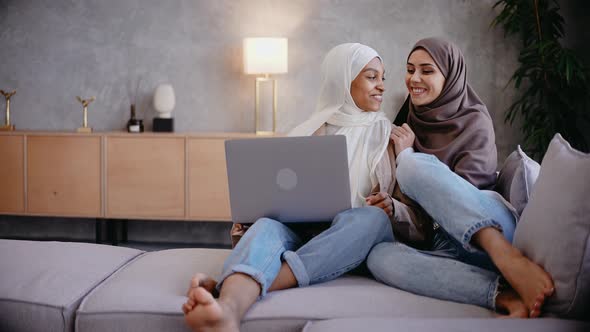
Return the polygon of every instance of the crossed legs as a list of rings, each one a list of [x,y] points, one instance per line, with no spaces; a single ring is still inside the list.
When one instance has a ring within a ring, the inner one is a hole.
[[[540,315],[543,303],[554,291],[554,284],[549,274],[511,245],[515,227],[515,219],[503,203],[490,194],[481,191],[454,173],[434,156],[420,153],[402,153],[398,158],[397,176],[400,188],[405,194],[420,204],[433,219],[468,252],[484,251],[513,289],[501,292],[497,300],[500,307],[509,302],[510,308],[522,308],[521,303],[526,307],[527,316],[536,317]]]
[[[362,263],[370,250],[375,244],[393,239],[389,218],[381,209],[370,207],[346,211],[338,215],[329,228],[303,245],[298,236],[281,223],[265,218],[258,220],[246,233],[225,262],[220,285],[204,274],[197,274],[192,278],[187,301],[182,307],[186,322],[193,330],[204,331],[238,331],[241,319],[256,300],[267,292],[312,284],[331,280],[351,270]],[[217,300],[213,295],[215,289],[221,290]]]

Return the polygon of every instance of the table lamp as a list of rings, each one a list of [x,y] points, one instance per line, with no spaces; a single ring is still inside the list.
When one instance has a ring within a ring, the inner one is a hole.
[[[175,96],[173,87],[169,84],[160,84],[155,90],[153,98],[153,104],[158,116],[153,119],[153,132],[174,132],[174,125],[171,113],[175,106]]]
[[[255,126],[256,134],[261,135],[271,135],[275,133],[276,129],[277,99],[277,83],[276,79],[270,78],[270,74],[274,74],[287,73],[288,63],[288,43],[287,38],[245,38],[243,41],[243,47],[244,73],[249,74],[264,75],[256,77],[255,92]],[[268,114],[272,119],[272,130],[263,130],[268,128],[263,128],[261,121],[262,117],[260,107],[260,84],[263,82],[272,82],[273,86],[273,93],[272,114]]]

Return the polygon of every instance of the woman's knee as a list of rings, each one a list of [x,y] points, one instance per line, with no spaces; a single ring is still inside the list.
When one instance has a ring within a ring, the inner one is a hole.
[[[421,178],[426,168],[425,166],[427,161],[427,155],[419,153],[409,153],[405,155],[404,154],[403,158],[397,166],[396,171],[396,176],[397,180],[400,184],[400,186],[405,185],[412,183]]]
[[[404,157],[397,166],[396,171],[396,178],[403,192],[409,191],[413,188],[423,188],[431,184],[434,176],[435,177],[441,172],[448,170],[447,166],[438,160],[437,156],[421,153],[411,153],[404,156]]]
[[[256,248],[265,247],[271,250],[274,248],[283,248],[289,250],[299,245],[301,241],[297,234],[292,231],[289,227],[275,220],[267,218],[260,218],[249,228],[234,248],[240,250],[246,248]]]
[[[287,231],[287,226],[275,220],[268,218],[260,218],[249,228],[245,235],[249,235],[253,236],[257,234],[264,234],[267,236],[273,234],[278,234]]]
[[[378,234],[393,234],[389,217],[380,207],[368,206],[367,207],[357,208],[340,213],[333,221],[332,226],[339,224],[342,224],[354,227],[360,231],[372,232]]]

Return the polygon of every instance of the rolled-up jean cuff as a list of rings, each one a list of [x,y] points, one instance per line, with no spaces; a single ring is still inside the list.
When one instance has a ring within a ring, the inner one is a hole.
[[[261,288],[261,292],[259,298],[259,299],[265,296],[267,292],[269,285],[266,284],[265,276],[263,272],[250,266],[242,264],[239,264],[234,266],[230,269],[225,272],[220,279],[220,280],[216,287],[217,291],[221,291],[222,285],[226,278],[236,273],[241,273],[247,275],[259,284]]]
[[[462,245],[464,249],[470,252],[477,252],[478,250],[472,247],[470,243],[473,235],[477,232],[483,228],[488,227],[492,227],[496,228],[502,232],[502,225],[497,222],[493,220],[484,220],[475,223],[465,231],[462,237]]]
[[[496,312],[496,299],[499,294],[499,284],[500,276],[498,276],[490,285],[489,291],[488,292],[487,307],[492,310]]]
[[[298,287],[304,287],[310,285],[310,279],[306,269],[303,263],[299,257],[295,252],[291,251],[285,251],[283,254],[283,259],[289,266],[292,272],[298,283]]]

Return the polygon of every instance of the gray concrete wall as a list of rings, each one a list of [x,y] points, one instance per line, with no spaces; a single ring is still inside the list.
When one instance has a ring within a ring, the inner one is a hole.
[[[289,38],[289,74],[279,75],[279,131],[285,132],[304,120],[313,112],[319,84],[318,78],[321,59],[330,48],[340,43],[358,41],[376,48],[385,60],[388,79],[384,110],[392,118],[405,95],[403,80],[407,53],[415,41],[426,36],[444,36],[456,42],[463,50],[467,59],[471,84],[487,104],[496,121],[500,154],[504,156],[513,148],[517,135],[502,123],[503,112],[511,101],[512,90],[502,90],[516,64],[515,42],[504,39],[502,30],[488,28],[494,14],[491,7],[495,1],[421,0],[273,0],[82,0],[78,1],[0,0],[0,88],[19,90],[12,100],[12,118],[18,129],[73,131],[81,125],[81,107],[74,97],[98,97],[89,108],[89,124],[99,131],[123,129],[128,117],[130,100],[136,99],[134,86],[141,80],[137,98],[138,109],[149,124],[154,115],[150,100],[157,83],[170,82],[175,88],[177,103],[174,113],[178,131],[189,132],[220,131],[253,132],[254,77],[242,73],[242,38],[253,36],[283,36]]]
[[[154,112],[151,106],[151,96],[157,83],[170,82],[175,88],[177,104],[174,113],[178,132],[224,131],[249,132],[254,131],[254,77],[242,73],[242,37],[281,36],[289,38],[289,73],[279,76],[279,103],[278,130],[285,133],[313,113],[319,85],[320,60],[331,47],[344,42],[360,42],[375,47],[385,60],[387,75],[384,110],[392,119],[406,95],[403,82],[407,53],[415,41],[426,36],[443,36],[457,43],[465,53],[470,83],[487,105],[494,119],[500,160],[513,150],[519,139],[518,130],[503,124],[504,112],[513,99],[514,91],[504,88],[516,65],[517,41],[504,39],[502,30],[488,27],[495,14],[492,7],[496,0],[469,1],[451,0],[183,0],[158,1],[154,0],[0,0],[0,89],[18,89],[11,102],[12,118],[18,129],[74,131],[81,123],[81,107],[74,97],[96,96],[98,100],[89,106],[89,125],[100,131],[121,130],[126,123],[130,101],[136,99],[141,116],[151,122]],[[156,227],[154,223],[145,223],[145,229]],[[141,80],[137,96],[133,87]]]

